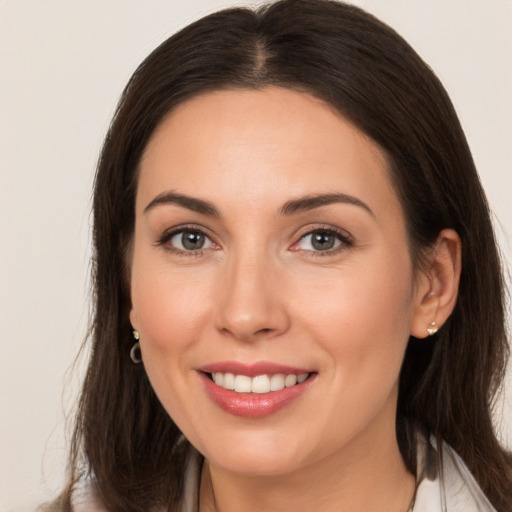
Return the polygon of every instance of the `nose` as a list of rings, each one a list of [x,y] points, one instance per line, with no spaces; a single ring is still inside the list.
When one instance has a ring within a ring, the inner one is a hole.
[[[290,320],[287,309],[286,288],[282,272],[277,264],[263,254],[259,254],[234,256],[227,262],[219,284],[219,295],[217,301],[216,327],[221,333],[241,341],[250,341],[273,338],[285,332],[290,327]]]

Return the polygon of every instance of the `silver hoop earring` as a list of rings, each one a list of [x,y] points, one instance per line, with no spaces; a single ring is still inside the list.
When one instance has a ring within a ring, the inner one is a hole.
[[[140,338],[139,332],[135,329],[133,332],[133,337],[136,341],[131,348],[130,353],[130,357],[133,363],[138,364],[140,364],[142,361],[140,346],[139,340]]]

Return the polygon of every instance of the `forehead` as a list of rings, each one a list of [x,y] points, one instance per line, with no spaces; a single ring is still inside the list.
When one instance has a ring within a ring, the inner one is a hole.
[[[147,203],[155,196],[169,189],[202,197],[211,201],[260,203],[271,198],[283,202],[291,197],[307,194],[341,192],[364,197],[378,208],[388,208],[392,202],[397,207],[397,198],[389,179],[387,162],[383,153],[374,142],[330,106],[308,94],[277,87],[270,87],[262,90],[233,90],[210,92],[193,98],[176,107],[159,125],[147,146],[141,162],[138,199]]]

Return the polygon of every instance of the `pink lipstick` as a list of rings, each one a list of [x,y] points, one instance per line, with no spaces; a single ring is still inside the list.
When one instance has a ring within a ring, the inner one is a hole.
[[[316,378],[317,373],[308,369],[300,368],[268,362],[259,362],[252,364],[247,364],[231,361],[225,361],[207,365],[198,369],[199,375],[210,398],[224,411],[237,416],[255,418],[265,417],[280,410],[303,394]]]

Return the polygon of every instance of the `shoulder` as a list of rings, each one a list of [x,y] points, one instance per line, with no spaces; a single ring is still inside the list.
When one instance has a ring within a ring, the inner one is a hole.
[[[433,437],[429,439],[419,437],[417,448],[417,476],[418,484],[413,512],[496,512],[465,464],[455,451],[447,444],[443,442],[439,447]]]

